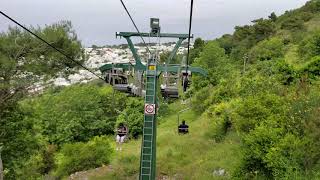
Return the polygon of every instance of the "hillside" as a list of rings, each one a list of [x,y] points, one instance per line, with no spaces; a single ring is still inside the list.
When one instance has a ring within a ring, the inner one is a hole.
[[[320,0],[311,0],[304,6],[279,16],[273,13],[266,19],[253,20],[251,25],[237,26],[233,34],[227,34],[215,40],[207,41],[196,39],[190,55],[192,65],[202,67],[208,71],[209,77],[193,75],[191,87],[179,100],[167,102],[160,97],[160,109],[158,114],[157,171],[158,179],[320,179],[320,172],[320,91]],[[49,51],[31,36],[17,29],[12,29],[7,33],[0,34],[1,91],[0,112],[0,150],[4,166],[4,175],[6,179],[44,179],[49,178],[64,179],[77,172],[86,171],[83,176],[92,180],[109,179],[136,179],[139,169],[140,148],[144,111],[144,98],[131,97],[115,91],[102,81],[97,80],[84,84],[76,84],[65,87],[51,87],[41,94],[30,94],[27,88],[44,79],[50,79],[59,75],[67,76],[74,70],[65,67],[75,68],[75,63],[65,63],[64,59],[53,51]],[[78,63],[84,63],[82,57],[84,53],[80,43],[72,30],[71,23],[63,22],[43,29],[33,29],[52,39],[58,46],[75,59],[80,59]],[[121,123],[125,123],[130,128],[129,139],[121,152],[115,150],[114,129]],[[182,136],[177,134],[177,112],[187,108],[192,108],[180,115],[190,126],[190,134]],[[20,43],[25,45],[22,50],[15,46]],[[182,106],[182,99],[189,103]]]
[[[188,111],[181,114],[180,118],[186,120],[190,126],[190,134],[181,136],[177,134],[177,112],[186,108],[186,106],[177,102],[170,105],[170,114],[163,118],[162,119],[158,128],[157,157],[158,168],[157,168],[159,179],[213,179],[224,179],[228,178],[239,162],[241,156],[240,149],[240,140],[235,132],[230,132],[227,136],[225,142],[221,143],[217,143],[210,138],[210,123],[207,118],[195,114],[191,111]],[[88,176],[90,180],[115,179],[136,179],[139,171],[139,161],[141,138],[124,144],[123,151],[117,151],[113,160],[110,165],[112,170],[94,172]],[[225,175],[224,173],[220,176],[213,173],[221,169],[225,170]]]
[[[300,9],[289,11],[279,17],[273,13],[266,19],[253,20],[253,25],[236,27],[234,35],[227,35],[212,41],[204,42],[198,39],[195,43],[192,54],[193,64],[209,69],[209,78],[194,77],[192,87],[186,97],[187,99],[191,93],[191,104],[193,112],[188,112],[186,119],[193,120],[191,124],[191,134],[187,136],[178,136],[173,133],[176,127],[175,115],[166,116],[164,124],[160,122],[158,140],[158,173],[159,177],[182,179],[228,179],[232,178],[249,179],[255,178],[268,179],[315,179],[319,178],[318,167],[320,154],[316,152],[318,148],[320,95],[318,92],[319,88],[320,26],[320,1],[310,1]],[[137,173],[132,166],[126,165],[139,160],[133,160],[128,163],[120,156],[120,160],[116,158],[115,166],[120,167],[104,177],[125,179],[129,175]],[[214,177],[214,171],[220,168],[226,170],[227,174],[222,177]],[[139,155],[139,142],[128,144],[128,150],[136,149],[136,156]],[[177,102],[169,106],[176,113]],[[127,170],[133,168],[128,174]]]

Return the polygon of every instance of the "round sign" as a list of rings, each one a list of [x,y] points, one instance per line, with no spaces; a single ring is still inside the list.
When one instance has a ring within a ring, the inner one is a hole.
[[[148,114],[155,114],[155,104],[145,104],[145,113]]]

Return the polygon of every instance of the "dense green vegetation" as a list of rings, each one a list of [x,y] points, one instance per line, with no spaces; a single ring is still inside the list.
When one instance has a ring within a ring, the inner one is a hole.
[[[222,141],[228,132],[236,131],[241,137],[243,157],[239,166],[233,170],[232,177],[250,179],[256,177],[271,179],[315,179],[319,178],[318,170],[320,153],[315,149],[319,149],[318,135],[319,129],[319,75],[319,35],[318,24],[320,8],[320,1],[310,1],[302,8],[287,12],[278,18],[273,12],[268,19],[253,20],[253,25],[236,27],[233,35],[226,35],[216,40],[207,42],[199,56],[194,60],[194,64],[207,68],[210,75],[206,83],[199,81],[200,77],[194,78],[193,91],[193,106],[198,113],[206,112],[212,120],[211,124],[212,130],[211,137],[218,142]]]
[[[183,98],[188,100],[183,106],[179,101],[160,105],[157,164],[158,176],[181,179],[320,179],[320,142],[320,91],[320,1],[312,0],[300,9],[289,11],[278,17],[274,12],[266,19],[256,19],[249,25],[235,27],[235,32],[211,41],[196,40],[190,55],[192,64],[207,69],[210,75],[206,78],[194,75],[191,87]],[[66,75],[73,71],[75,64],[71,63],[39,42],[27,33],[12,27],[8,32],[0,34],[0,148],[6,179],[41,179],[46,175],[61,178],[75,172],[111,164],[112,168],[103,173],[90,175],[90,179],[135,179],[139,170],[139,161],[143,116],[143,99],[128,97],[123,94],[113,91],[111,87],[97,81],[86,84],[78,84],[67,87],[51,87],[41,94],[31,94],[30,88],[36,83],[62,74]],[[33,30],[82,63],[84,59],[82,48],[69,22],[62,22],[57,24]],[[114,130],[117,124],[124,122],[129,128],[131,141],[125,144],[122,152],[114,152]],[[190,134],[185,136],[177,136],[177,112],[189,107],[192,109],[180,115],[190,126]],[[225,170],[224,176],[216,176],[215,171],[221,169]],[[180,62],[182,57],[178,56],[172,62]],[[163,53],[162,62],[169,55]]]
[[[6,32],[0,34],[0,125],[0,141],[1,151],[4,165],[5,179],[16,179],[21,168],[25,166],[25,162],[43,145],[44,141],[39,135],[40,127],[36,126],[35,122],[24,115],[28,114],[19,105],[19,101],[28,96],[35,87],[36,83],[61,75],[66,75],[72,72],[76,64],[69,61],[53,50],[49,48],[28,33],[17,28],[11,28]],[[31,27],[31,30],[47,40],[59,49],[63,49],[66,54],[73,58],[77,59],[81,64],[83,61],[83,52],[80,44],[70,22],[61,22],[42,28],[35,28]]]

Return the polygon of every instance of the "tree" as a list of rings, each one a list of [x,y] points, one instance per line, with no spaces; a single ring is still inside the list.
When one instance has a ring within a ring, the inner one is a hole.
[[[2,111],[11,100],[15,101],[23,96],[24,94],[33,89],[33,85],[37,82],[42,82],[56,76],[63,74],[65,75],[70,73],[70,69],[75,67],[78,65],[71,61],[31,35],[27,32],[15,27],[10,29],[6,32],[0,33],[0,84],[1,82],[0,91],[0,106]],[[63,21],[56,24],[48,25],[43,28],[34,28],[32,27],[29,29],[48,41],[52,45],[61,50],[70,57],[81,63],[83,62],[83,50],[80,44],[70,22],[66,21]]]
[[[304,27],[304,21],[298,17],[294,16],[292,17],[291,17],[285,20],[281,25],[281,29],[284,29],[293,31],[302,30]]]
[[[208,73],[208,78],[205,78],[201,76],[193,76],[192,83],[192,87],[196,89],[194,90],[199,90],[209,85],[213,85],[213,86],[217,85],[222,78],[231,71],[233,67],[232,66],[226,54],[224,49],[220,47],[219,43],[216,41],[209,41],[206,45],[203,50],[200,54],[200,57],[195,60],[194,65],[195,66],[199,66],[207,70],[209,74]]]
[[[249,54],[249,57],[251,62],[268,60],[279,58],[284,56],[284,45],[282,39],[277,38],[273,38],[269,40],[266,40],[259,42],[254,48],[252,48]]]
[[[123,123],[128,126],[129,130],[129,136],[134,138],[138,138],[138,136],[142,134],[143,127],[144,105],[144,101],[141,99],[133,98],[129,98],[126,103],[126,107],[122,112],[117,118],[117,122],[115,127],[118,127],[119,123]]]
[[[237,42],[239,42],[251,36],[253,32],[252,26],[246,25],[244,26],[237,26],[235,27],[235,31],[233,35],[233,39]]]
[[[309,60],[316,56],[319,56],[320,54],[320,32],[318,29],[317,31],[311,32],[310,32],[308,36],[307,36],[299,43],[299,47],[298,51],[301,58],[308,61]]]
[[[27,100],[21,103],[25,111],[30,113],[26,118],[37,121],[42,130],[42,134],[47,138],[49,143],[59,145],[72,142],[84,142],[95,136],[102,135],[109,135],[114,133],[114,127],[118,113],[114,109],[124,109],[126,101],[125,95],[118,93],[113,93],[112,87],[99,87],[91,84],[83,85],[80,84],[67,87],[57,92],[53,90],[44,93],[41,97],[31,100]]]
[[[255,42],[259,42],[269,37],[275,33],[275,28],[276,30],[275,23],[270,20],[260,19],[258,19],[258,20],[251,21],[256,24],[253,25],[253,37],[255,41]]]
[[[93,44],[91,47],[94,49],[97,49],[98,47],[98,46]]]
[[[276,21],[278,18],[276,14],[274,13],[276,12],[273,12],[268,16],[271,21],[276,22]]]
[[[33,90],[35,84],[44,82],[54,77],[61,75],[68,75],[77,64],[69,60],[28,33],[16,27],[10,27],[7,32],[0,33],[0,126],[0,143],[3,143],[3,150],[2,152],[4,165],[9,172],[5,174],[5,179],[17,179],[17,172],[30,157],[37,151],[43,147],[44,143],[36,122],[29,118],[24,117],[25,113],[21,109],[18,102]],[[48,25],[43,28],[39,28],[30,27],[32,31],[66,54],[80,63],[84,62],[83,54],[83,50],[75,32],[72,28],[71,22],[63,21],[52,25]]]
[[[205,45],[205,41],[200,38],[197,38],[194,43],[194,44],[193,48],[198,49],[202,49]]]
[[[224,48],[224,49],[226,53],[226,54],[230,55],[234,46],[234,44],[232,36],[233,35],[227,34],[223,35],[221,38],[217,39],[217,40],[222,48]]]
[[[195,60],[195,59],[199,57],[201,52],[203,51],[203,47],[204,48],[206,43],[205,42],[205,41],[200,38],[197,38],[194,43],[193,49],[191,49],[189,59],[189,64],[192,64]]]
[[[172,60],[171,58],[170,64],[181,64],[182,62],[182,55],[178,55],[178,53]],[[167,62],[168,59],[171,53],[172,52],[165,52],[161,54],[160,57],[160,62],[163,63]]]

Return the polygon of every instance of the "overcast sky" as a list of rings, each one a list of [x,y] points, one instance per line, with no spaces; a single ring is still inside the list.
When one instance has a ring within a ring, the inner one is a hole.
[[[23,24],[28,25],[39,25],[50,24],[62,20],[71,20],[76,31],[84,45],[89,46],[93,44],[101,45],[125,43],[124,39],[120,40],[115,38],[115,32],[124,31],[135,31],[119,0],[0,0],[0,10],[6,13]],[[262,17],[266,17],[272,12],[276,12],[277,16],[288,10],[298,8],[305,4],[306,0],[195,0],[194,20],[192,33],[197,37],[201,37],[205,39],[213,39],[227,33],[233,33],[234,26],[248,24],[252,20]],[[189,8],[190,0],[124,0],[128,8],[141,31],[149,31],[149,17],[159,17],[162,30],[162,32],[183,33],[187,33]],[[8,20],[0,15],[0,31],[5,31],[10,24]]]

